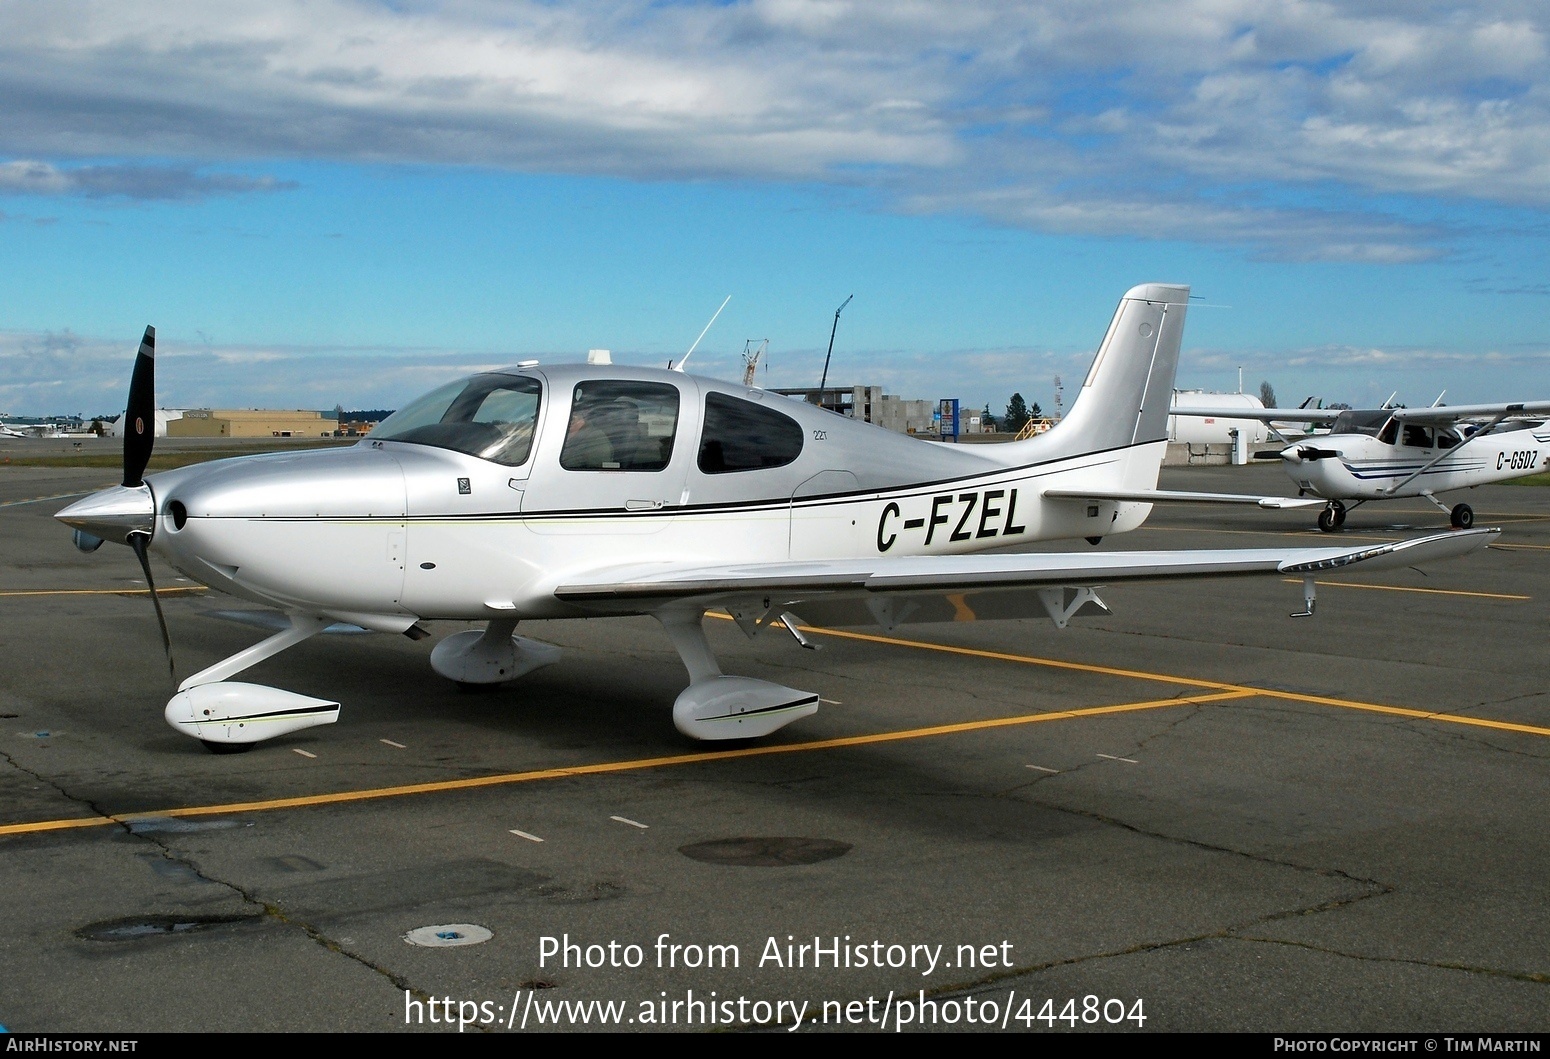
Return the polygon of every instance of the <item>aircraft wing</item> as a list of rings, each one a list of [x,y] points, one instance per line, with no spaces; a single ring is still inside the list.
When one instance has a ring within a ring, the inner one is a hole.
[[[1042,494],[1046,499],[1067,500],[1098,500],[1135,501],[1153,503],[1207,503],[1252,504],[1269,509],[1297,508],[1325,504],[1325,500],[1318,498],[1301,498],[1181,491],[1151,490],[1109,490],[1103,489],[1079,490],[1047,490]]]
[[[555,598],[596,614],[640,613],[685,606],[703,609],[726,609],[748,630],[789,610],[813,625],[879,624],[887,628],[903,623],[1021,617],[1047,612],[1060,624],[1092,603],[1105,610],[1090,588],[1122,582],[1253,575],[1312,576],[1319,572],[1360,565],[1364,570],[1388,569],[1465,554],[1486,546],[1500,530],[1492,528],[1450,532],[1364,547],[1276,548],[1176,551],[1012,553],[756,563],[709,567],[683,563],[655,563],[609,567],[585,576],[571,575],[554,592]]]
[[[1463,419],[1550,414],[1550,401],[1491,404],[1440,406],[1421,408],[1401,408],[1392,410],[1394,418],[1404,422],[1435,426],[1449,426]]]
[[[1268,422],[1332,423],[1340,414],[1339,410],[1332,409],[1230,408],[1194,408],[1181,406],[1170,408],[1169,414],[1175,416],[1201,417],[1225,420],[1254,420]]]

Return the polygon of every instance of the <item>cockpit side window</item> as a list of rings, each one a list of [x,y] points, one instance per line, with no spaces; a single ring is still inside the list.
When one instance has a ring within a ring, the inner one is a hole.
[[[784,414],[729,395],[713,392],[706,395],[704,423],[698,457],[698,468],[707,475],[785,466],[795,461],[802,451],[806,433],[797,422]]]
[[[1433,447],[1433,438],[1431,429],[1419,425],[1407,424],[1404,428],[1404,445],[1412,447],[1429,448]]]
[[[512,467],[525,463],[530,455],[542,392],[541,382],[531,377],[490,372],[450,384],[419,398],[383,421],[369,436],[375,440],[388,440],[446,448]]]
[[[1399,420],[1390,418],[1377,435],[1379,441],[1385,444],[1392,445],[1397,443],[1399,431]]]
[[[659,471],[667,467],[672,454],[680,403],[679,390],[671,384],[604,380],[583,382],[575,388],[565,442],[560,457],[561,468],[576,471]]]

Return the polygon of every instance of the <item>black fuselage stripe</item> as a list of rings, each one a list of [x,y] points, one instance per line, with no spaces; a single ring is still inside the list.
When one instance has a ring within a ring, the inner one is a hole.
[[[1026,465],[993,468],[973,474],[924,482],[915,482],[806,497],[775,497],[741,501],[670,507],[645,511],[634,511],[622,508],[553,509],[540,511],[519,511],[468,513],[446,512],[441,514],[344,516],[279,516],[269,521],[292,522],[338,521],[410,523],[425,522],[482,522],[540,521],[555,519],[642,520],[763,511],[787,512],[795,508],[810,509],[853,503],[861,499],[898,500],[933,495],[948,487],[959,488],[975,482],[1004,477],[1029,477],[1031,472],[1044,468],[1040,476],[1061,472],[1058,464],[1121,452],[1157,443],[1153,440],[1086,452]],[[253,516],[217,516],[246,519]]]

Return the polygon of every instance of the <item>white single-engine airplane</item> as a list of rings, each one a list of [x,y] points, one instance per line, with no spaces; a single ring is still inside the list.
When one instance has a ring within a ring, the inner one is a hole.
[[[1474,524],[1473,510],[1466,502],[1449,507],[1436,494],[1534,474],[1543,468],[1543,452],[1550,443],[1550,429],[1541,418],[1550,412],[1550,401],[1361,410],[1275,409],[1232,413],[1239,418],[1329,424],[1329,433],[1311,442],[1292,444],[1278,454],[1301,495],[1309,493],[1329,501],[1317,518],[1320,529],[1330,533],[1342,525],[1348,511],[1369,501],[1423,497],[1449,515],[1452,526],[1468,529]]]
[[[701,626],[707,610],[726,610],[749,636],[778,621],[805,648],[800,625],[901,624],[1047,614],[1060,627],[1078,613],[1107,613],[1094,587],[1123,581],[1250,574],[1295,575],[1304,579],[1304,615],[1314,611],[1314,573],[1343,566],[1398,567],[1473,551],[1498,530],[1448,533],[1361,548],[970,555],[990,548],[1056,538],[1099,538],[1139,527],[1155,501],[1317,503],[1156,490],[1189,288],[1148,283],[1124,295],[1070,414],[1053,430],[1025,442],[971,447],[924,442],[764,391],[666,369],[524,363],[446,385],[400,409],[354,448],[222,459],[143,477],[152,446],[154,330],[147,328],[129,390],[123,485],[98,492],[58,513],[87,551],[109,538],[133,548],[151,584],[148,548],[200,583],[286,612],[288,628],[183,680],[164,712],[169,724],[219,753],[337,719],[340,704],[228,678],[340,621],[423,639],[425,619],[484,621],[487,627],[447,636],[430,654],[436,673],[465,684],[504,683],[556,660],[560,649],[514,634],[519,620],[650,614],[662,624],[691,680],[672,708],[678,730],[699,739],[756,738],[817,710],[818,694],[721,672]],[[166,625],[151,585],[170,663]]]

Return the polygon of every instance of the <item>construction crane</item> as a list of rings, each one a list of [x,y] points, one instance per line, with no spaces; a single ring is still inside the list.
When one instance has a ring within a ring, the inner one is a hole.
[[[767,350],[769,338],[757,340],[751,339],[745,340],[745,349],[743,353],[744,367],[743,382],[745,386],[753,386],[757,368],[761,355]]]

